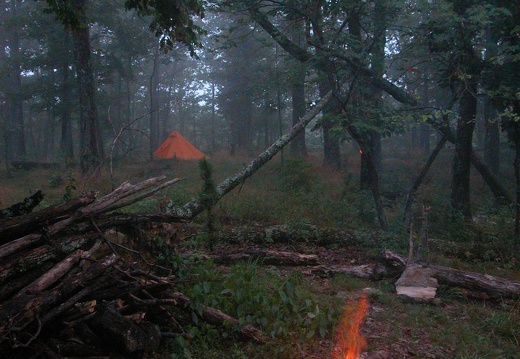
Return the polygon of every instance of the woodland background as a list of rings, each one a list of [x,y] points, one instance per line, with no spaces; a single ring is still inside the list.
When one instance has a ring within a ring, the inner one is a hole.
[[[412,1],[373,0],[321,1],[41,1],[5,0],[0,9],[0,202],[6,208],[41,187],[46,195],[43,207],[93,189],[106,194],[124,182],[165,173],[189,179],[174,188],[130,207],[131,214],[159,212],[171,219],[194,219],[181,213],[186,208],[211,214],[186,226],[188,242],[177,243],[186,253],[203,248],[222,253],[249,245],[271,246],[277,240],[263,232],[265,227],[285,225],[282,248],[320,254],[320,262],[356,264],[371,260],[379,249],[393,249],[405,255],[413,236],[431,241],[429,260],[465,270],[474,270],[518,280],[520,237],[520,4],[513,1],[470,1],[458,0]],[[277,349],[264,347],[257,352],[282,357],[311,357],[309,352],[329,353],[332,329],[339,316],[336,301],[319,294],[379,286],[371,324],[372,352],[384,347],[388,356],[420,357],[425,351],[438,358],[512,358],[518,345],[518,301],[499,301],[490,306],[465,302],[475,296],[444,288],[440,295],[450,304],[440,309],[416,309],[389,297],[394,282],[357,282],[347,278],[329,282],[313,281],[309,293],[303,289],[301,273],[259,269],[255,261],[227,271],[179,256],[158,233],[152,253],[160,264],[175,267],[179,278],[200,278],[195,286],[183,285],[181,289],[202,304],[223,308],[244,323],[253,323],[279,341]],[[194,163],[157,161],[152,154],[174,128],[209,156],[216,172],[201,170],[203,190]],[[228,334],[217,333],[209,326],[193,326],[173,342],[172,356],[188,357],[202,348],[221,358]],[[271,317],[273,307],[263,308],[259,298],[267,297],[268,282],[279,287],[280,300],[306,320]],[[250,180],[228,181],[230,173],[262,167],[256,156],[267,148],[268,157],[277,156]],[[238,299],[237,283],[250,285],[247,312]],[[285,149],[270,145],[290,130],[295,136]],[[217,195],[221,198],[234,186],[239,188],[216,205],[212,191],[218,181]],[[235,357],[248,357],[251,346],[233,347]],[[426,340],[439,325],[451,333]],[[392,322],[405,327],[398,338],[392,336]],[[61,233],[61,240],[82,227],[78,224]],[[395,342],[388,344],[376,336],[382,330]],[[450,319],[455,315],[462,324],[454,330]],[[416,320],[402,313],[419,313]],[[258,287],[250,280],[259,274]]]

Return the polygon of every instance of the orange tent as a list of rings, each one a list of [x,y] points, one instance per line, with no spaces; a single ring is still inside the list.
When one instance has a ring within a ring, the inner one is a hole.
[[[154,153],[154,156],[165,159],[175,158],[183,160],[195,160],[200,159],[204,157],[208,157],[194,146],[177,131],[175,129],[169,136]]]

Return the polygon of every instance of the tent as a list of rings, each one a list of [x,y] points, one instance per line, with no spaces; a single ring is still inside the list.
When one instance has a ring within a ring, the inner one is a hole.
[[[154,153],[155,157],[166,159],[175,158],[183,160],[196,160],[200,159],[204,157],[208,157],[194,146],[177,131],[175,129],[169,136],[159,147]]]

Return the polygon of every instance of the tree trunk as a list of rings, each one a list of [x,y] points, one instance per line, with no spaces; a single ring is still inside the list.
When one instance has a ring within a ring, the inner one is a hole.
[[[61,139],[60,144],[61,152],[67,168],[74,161],[74,153],[72,133],[72,122],[71,107],[72,107],[70,79],[69,74],[69,60],[65,55],[61,60],[62,83],[61,94],[62,98],[61,115]],[[64,49],[69,49],[71,44],[68,31],[64,31]]]
[[[98,123],[96,106],[95,101],[95,91],[91,60],[90,40],[89,27],[86,21],[85,13],[86,9],[85,0],[73,0],[73,6],[75,11],[82,16],[83,23],[77,28],[72,30],[73,44],[79,88],[80,116],[80,163],[82,174],[86,174],[91,171],[98,170],[101,160],[99,153],[100,146],[98,140]]]
[[[153,154],[155,150],[159,147],[159,102],[159,94],[158,90],[160,74],[159,71],[160,64],[159,59],[159,47],[157,46],[154,53],[153,69],[152,73],[150,77],[150,120],[150,159],[153,160]]]
[[[318,265],[318,256],[311,254],[305,254],[294,252],[267,250],[259,250],[255,251],[251,251],[235,253],[216,254],[204,256],[218,263],[222,263],[228,265],[243,261],[259,260],[257,261],[264,265],[298,266],[313,266]]]
[[[316,106],[307,112],[301,119],[289,132],[282,136],[256,158],[248,165],[238,172],[226,179],[217,186],[216,191],[217,191],[216,200],[218,200],[242,183],[276,155],[293,139],[302,131],[304,130],[306,125],[320,113],[326,106],[332,98],[332,92],[328,92],[316,105]],[[194,200],[172,211],[172,216],[179,218],[190,219],[204,211],[204,206],[196,200]]]
[[[475,124],[477,105],[476,93],[477,93],[476,83],[472,81],[468,81],[462,85],[464,89],[459,101],[459,117],[457,123],[457,130],[455,148],[455,156],[453,162],[452,184],[451,203],[452,209],[456,212],[460,212],[466,220],[471,220],[470,189],[470,173],[472,146],[472,141]]]
[[[292,126],[296,125],[305,114],[306,110],[305,97],[305,65],[294,60],[295,64],[295,70],[293,76],[291,87],[292,93]],[[303,158],[307,155],[305,137],[305,131],[303,131],[295,137],[291,142],[290,147],[290,152],[292,156]]]
[[[9,59],[9,79],[8,88],[6,88],[7,96],[9,103],[9,123],[6,127],[6,138],[7,158],[9,161],[26,159],[25,130],[23,115],[23,98],[21,80],[21,61],[19,31],[18,26],[15,20],[18,15],[22,0],[11,0],[10,17],[12,24],[8,29],[6,35],[10,50]]]
[[[295,59],[289,59],[290,63],[294,65],[293,69],[290,73],[292,97],[292,126],[296,125],[300,118],[304,116],[306,111],[305,94],[305,88],[306,66],[304,63]],[[304,25],[303,21],[298,16],[298,14],[290,13],[287,18],[292,22],[291,31],[291,40],[301,46],[305,43]],[[307,155],[305,137],[305,131],[303,131],[290,142],[290,154],[296,157],[303,158]]]
[[[353,57],[342,57],[338,60],[342,61],[365,81],[379,88],[401,103],[416,107],[425,107],[415,97],[385,78],[376,76],[371,69],[359,63],[359,61]],[[294,57],[300,61],[305,62],[312,60],[314,56],[312,53],[298,46],[292,42],[272,24],[266,16],[256,6],[249,6],[248,10],[253,20],[257,22],[280,46]],[[494,173],[489,170],[478,156],[472,152],[471,155],[471,160],[490,188],[497,200],[503,203],[513,203],[514,201],[505,188],[498,180]],[[435,121],[434,117],[427,121],[452,143],[456,142],[456,138],[449,128],[441,126]]]
[[[494,173],[499,174],[500,168],[500,160],[501,156],[500,149],[500,130],[499,121],[497,117],[497,112],[488,98],[485,103],[484,115],[485,127],[484,152],[484,160],[486,164]]]

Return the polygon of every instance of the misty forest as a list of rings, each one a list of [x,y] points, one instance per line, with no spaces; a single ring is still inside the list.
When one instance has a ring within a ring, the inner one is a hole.
[[[382,359],[407,358],[520,359],[520,2],[508,0],[222,0],[4,0],[0,8],[0,358],[249,358]]]

